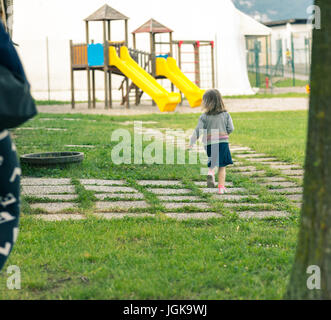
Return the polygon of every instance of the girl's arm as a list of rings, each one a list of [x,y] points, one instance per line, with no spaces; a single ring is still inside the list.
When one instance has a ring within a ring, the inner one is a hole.
[[[226,127],[228,135],[229,134],[231,134],[234,130],[233,120],[232,119],[229,113],[228,114],[228,119]]]
[[[194,131],[190,140],[190,146],[192,147],[196,142],[199,138],[200,136],[200,132],[204,129],[203,116],[203,114],[199,119],[198,124]]]

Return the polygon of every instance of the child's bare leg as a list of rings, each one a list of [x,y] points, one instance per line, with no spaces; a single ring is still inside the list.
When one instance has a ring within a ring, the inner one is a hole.
[[[225,186],[226,176],[226,168],[224,167],[220,167],[218,173],[218,181],[219,185],[224,186]]]

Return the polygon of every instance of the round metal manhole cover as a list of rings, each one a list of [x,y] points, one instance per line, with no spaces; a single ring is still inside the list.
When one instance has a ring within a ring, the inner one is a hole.
[[[81,163],[84,159],[84,153],[78,152],[53,152],[49,153],[45,153],[27,154],[20,157],[22,163],[39,166],[63,165],[78,163]]]

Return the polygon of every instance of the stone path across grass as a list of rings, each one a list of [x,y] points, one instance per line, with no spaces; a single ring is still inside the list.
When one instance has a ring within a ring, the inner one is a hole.
[[[303,190],[301,184],[304,172],[300,166],[286,163],[262,153],[257,153],[248,147],[236,146],[231,146],[234,160],[234,166],[229,167],[229,177],[242,177],[252,182],[260,188],[249,190],[236,180],[227,182],[228,193],[223,195],[217,195],[217,188],[213,189],[207,188],[205,177],[198,181],[192,182],[193,188],[177,180],[138,180],[133,185],[124,180],[92,179],[83,179],[79,180],[81,187],[91,194],[91,207],[88,212],[98,218],[105,219],[122,219],[127,217],[144,218],[160,216],[158,214],[151,214],[152,209],[157,206],[158,210],[152,212],[163,212],[161,215],[178,220],[223,218],[230,212],[235,212],[241,219],[280,217],[288,217],[294,213],[279,209],[279,201],[277,205],[263,201],[264,197],[267,193],[283,202],[285,196],[294,207],[301,207]],[[80,206],[79,189],[75,187],[70,179],[58,179],[30,178],[22,178],[22,195],[27,197],[32,212],[36,218],[48,221],[62,221],[81,220],[87,217],[85,212]],[[228,211],[220,212],[219,204]],[[274,172],[274,176],[270,176],[270,170]],[[178,147],[184,148],[184,144]],[[262,191],[254,192],[261,189]]]

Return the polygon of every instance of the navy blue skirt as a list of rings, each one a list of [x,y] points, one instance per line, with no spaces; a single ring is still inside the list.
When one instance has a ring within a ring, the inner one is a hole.
[[[229,143],[221,143],[217,144],[207,145],[206,150],[208,157],[208,167],[210,168],[221,167],[225,167],[229,165],[233,164],[232,158],[229,146]]]

